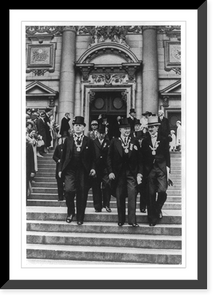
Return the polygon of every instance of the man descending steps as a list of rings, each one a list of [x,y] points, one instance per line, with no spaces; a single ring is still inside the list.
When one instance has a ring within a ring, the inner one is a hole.
[[[171,178],[174,184],[167,191],[168,197],[162,209],[163,217],[153,228],[148,225],[147,213],[140,213],[139,195],[137,198],[136,207],[137,223],[141,226],[137,228],[133,228],[127,225],[121,227],[117,226],[118,218],[116,208],[116,200],[112,195],[110,205],[112,208],[112,212],[103,211],[99,213],[94,212],[93,203],[92,188],[88,191],[87,206],[83,226],[77,226],[77,221],[73,220],[70,224],[66,223],[66,201],[59,202],[55,177],[55,163],[52,158],[53,152],[46,154],[43,158],[39,158],[39,169],[36,175],[32,193],[28,199],[27,204],[27,245],[26,250],[27,256],[27,260],[30,265],[41,263],[51,266],[55,263],[59,265],[79,263],[102,264],[144,264],[181,265],[183,261],[182,258],[182,217],[181,170],[181,153],[175,153],[171,155]]]

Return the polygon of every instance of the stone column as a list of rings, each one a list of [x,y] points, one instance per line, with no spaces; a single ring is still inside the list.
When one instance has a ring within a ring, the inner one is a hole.
[[[60,124],[61,120],[66,112],[70,112],[71,119],[70,123],[71,123],[73,114],[75,97],[75,70],[74,65],[76,57],[76,29],[72,26],[63,28],[62,41],[61,66],[60,69],[60,82],[59,95],[58,116],[58,120]]]
[[[157,42],[157,32],[155,26],[143,26],[143,54],[142,58],[143,60],[142,83],[142,87],[143,93],[142,91],[143,113],[146,110],[150,111],[156,114],[158,110],[158,88],[159,90],[158,81],[158,65]]]

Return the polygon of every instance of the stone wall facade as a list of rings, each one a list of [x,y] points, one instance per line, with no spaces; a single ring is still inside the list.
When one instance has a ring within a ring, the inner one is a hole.
[[[127,116],[130,108],[134,107],[136,111],[136,117],[140,119],[143,112],[147,110],[157,114],[158,109],[163,109],[166,116],[172,118],[172,129],[176,119],[181,118],[181,103],[182,99],[181,88],[181,31],[179,26],[79,26],[48,26],[28,26],[26,30],[26,106],[40,110],[48,106],[52,107],[55,118],[59,124],[65,112],[69,112],[72,118],[77,115],[84,115],[87,124],[89,124],[93,113],[97,113],[97,109],[93,108],[93,103],[99,95],[108,101],[108,107],[100,108],[99,112],[113,113],[110,109],[110,101],[107,95],[119,98],[125,102],[124,109]],[[119,114],[118,99],[116,99],[114,110],[115,114]]]

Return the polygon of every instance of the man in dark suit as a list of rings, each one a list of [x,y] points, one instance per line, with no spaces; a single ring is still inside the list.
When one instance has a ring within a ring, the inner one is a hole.
[[[169,120],[165,117],[164,116],[164,112],[163,110],[159,110],[158,113],[158,122],[160,123],[158,133],[159,131],[159,134],[167,139],[169,143],[172,139],[170,133],[170,129]]]
[[[70,127],[69,123],[70,119],[69,117],[70,115],[69,113],[65,113],[65,115],[62,119],[61,121],[60,132],[61,135],[66,135],[66,133],[68,137],[70,135],[69,132]]]
[[[57,183],[58,193],[58,197],[59,201],[62,201],[64,198],[64,181],[63,176],[60,177],[58,176],[59,168],[60,163],[63,150],[64,144],[65,138],[66,140],[67,135],[62,135],[64,136],[59,137],[58,143],[59,143],[55,148],[54,154],[53,155],[53,159],[56,163],[56,171],[55,176]]]
[[[140,159],[139,158],[140,153],[139,150],[139,145],[138,141],[134,138],[130,137],[130,125],[126,118],[120,121],[120,137],[112,139],[109,149],[108,153],[107,162],[108,166],[109,178],[114,186],[116,199],[117,199],[118,219],[118,225],[121,226],[125,223],[125,200],[128,195],[128,224],[134,227],[138,227],[136,220],[136,207],[137,185],[137,178],[139,163]]]
[[[130,125],[131,131],[132,132],[134,131],[134,127],[136,120],[137,120],[135,116],[136,114],[135,109],[133,108],[131,108],[129,112],[129,117],[127,119]]]
[[[59,177],[63,176],[65,180],[65,191],[67,210],[67,215],[66,222],[70,223],[75,215],[74,198],[76,194],[76,197],[77,224],[82,225],[83,223],[87,201],[88,191],[90,187],[90,183],[89,176],[95,176],[94,157],[94,151],[93,140],[84,135],[84,130],[86,125],[82,116],[76,116],[73,122],[73,126],[74,134],[66,139],[64,143],[63,151],[60,163],[59,170]]]
[[[111,193],[110,188],[110,184],[108,175],[107,164],[107,157],[108,151],[110,144],[110,140],[106,137],[105,128],[104,126],[100,126],[99,125],[97,138],[94,140],[95,158],[96,177],[93,180],[92,188],[93,194],[93,200],[96,213],[97,212],[101,212],[103,206],[105,208],[107,212],[111,212],[110,205]]]
[[[167,191],[169,175],[170,167],[170,161],[169,144],[166,138],[159,134],[158,129],[160,125],[157,116],[152,116],[148,118],[148,129],[149,135],[144,138],[142,142],[141,153],[142,154],[140,157],[142,160],[140,164],[140,168],[139,173],[143,174],[143,185],[147,193],[148,216],[149,226],[155,226],[158,221],[162,216],[161,210],[166,200],[167,196],[166,190]],[[158,196],[156,201],[156,191]]]
[[[46,147],[47,138],[46,131],[46,126],[44,118],[45,118],[45,113],[43,110],[40,114],[39,118],[37,119],[36,124],[37,131],[40,136],[42,136],[42,139],[44,143],[44,145],[38,148],[40,149],[38,149],[40,154],[41,156],[42,154],[47,152]]]

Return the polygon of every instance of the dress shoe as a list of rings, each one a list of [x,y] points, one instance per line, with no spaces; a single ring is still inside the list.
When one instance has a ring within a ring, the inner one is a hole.
[[[95,209],[95,212],[101,212],[101,209]]]
[[[106,206],[105,208],[107,212],[111,212],[111,209],[110,208]]]
[[[144,213],[146,212],[146,209],[140,209],[141,212]]]
[[[120,223],[119,221],[118,226],[123,226],[125,224],[121,222]]]
[[[129,223],[129,225],[130,225],[135,228],[135,227],[139,227],[140,226],[136,223]]]
[[[73,215],[69,215],[68,217],[67,215],[66,221],[67,223],[71,223],[73,219]]]
[[[82,221],[78,221],[77,223],[78,225],[82,225],[84,223]]]

